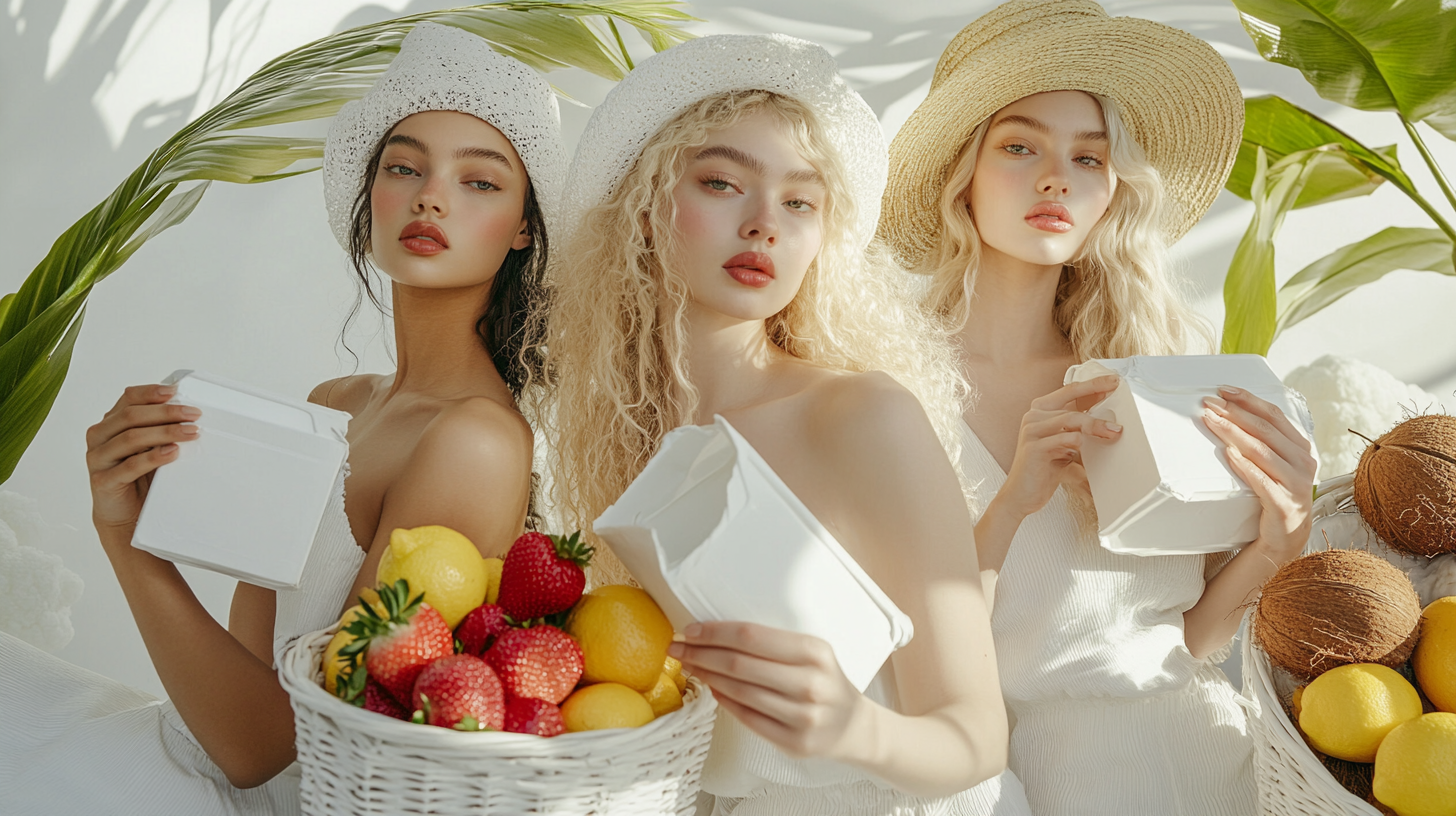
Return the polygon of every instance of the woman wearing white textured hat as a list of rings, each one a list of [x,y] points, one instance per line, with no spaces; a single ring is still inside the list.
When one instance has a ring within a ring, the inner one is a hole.
[[[330,624],[373,577],[392,530],[441,523],[463,532],[487,555],[501,554],[521,531],[530,500],[532,433],[514,402],[535,361],[522,354],[524,317],[537,291],[564,166],[555,98],[546,81],[517,61],[496,53],[480,37],[428,23],[411,31],[389,69],[365,96],[341,109],[330,131],[324,158],[324,188],[332,228],[367,285],[370,262],[390,277],[398,370],[392,375],[358,375],[322,384],[310,399],[351,413],[347,514],[342,476],[313,543],[299,589],[277,592],[239,583],[226,630],[202,607],[174,565],[129,545],[151,472],[177,457],[177,443],[196,437],[195,410],[166,403],[172,392],[160,386],[133,387],[88,435],[95,524],[170,699],[165,702],[74,667],[0,633],[0,787],[6,813],[267,814],[299,812],[291,704],[272,667],[275,646]]]
[[[978,19],[954,38],[937,67],[929,96],[895,138],[880,231],[904,264],[930,276],[929,310],[956,331],[978,402],[965,415],[963,469],[980,487],[976,542],[987,586],[994,586],[993,626],[1004,692],[1014,720],[1010,759],[1037,814],[1253,814],[1257,808],[1249,742],[1237,695],[1215,663],[1238,627],[1242,606],[1279,565],[1299,554],[1308,534],[1314,462],[1305,440],[1276,407],[1233,389],[1210,401],[1205,421],[1264,505],[1259,538],[1235,557],[1117,555],[1099,547],[1079,451],[1086,436],[1116,442],[1122,428],[1077,411],[1116,385],[1116,378],[1061,387],[1066,368],[1089,359],[1180,353],[1207,333],[1173,290],[1164,268],[1163,249],[1201,218],[1229,173],[1241,135],[1243,102],[1225,61],[1198,38],[1150,21],[1110,17],[1091,0],[1014,0]]]
[[[873,234],[886,165],[883,138],[871,109],[842,81],[826,51],[809,43],[781,36],[721,36],[690,41],[644,61],[606,97],[581,138],[564,195],[566,238],[555,266],[548,347],[556,384],[556,477],[569,519],[586,526],[621,496],[671,431],[686,426],[728,422],[750,445],[738,454],[778,475],[776,496],[818,519],[914,624],[915,637],[887,661],[863,694],[847,679],[828,643],[802,634],[747,623],[702,622],[689,625],[671,652],[711,687],[722,708],[703,779],[719,814],[1027,814],[1019,784],[1004,771],[1005,712],[996,684],[988,616],[973,558],[965,558],[972,525],[943,441],[953,448],[959,401],[949,348],[897,293],[883,264],[864,252]],[[596,567],[607,567],[610,553],[599,550]]]

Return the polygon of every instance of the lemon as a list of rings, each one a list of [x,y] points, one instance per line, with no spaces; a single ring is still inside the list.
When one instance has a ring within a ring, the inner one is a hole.
[[[485,558],[484,562],[486,570],[487,584],[485,603],[490,604],[497,604],[503,567],[503,560],[499,558]]]
[[[365,611],[362,604],[356,604],[347,609],[340,618],[338,625],[339,629],[327,645],[322,658],[322,664],[324,671],[324,688],[331,694],[335,694],[339,672],[347,666],[347,661],[339,656],[339,649],[353,641],[355,636],[342,630]],[[367,588],[360,592],[362,598],[383,613],[376,590]]]
[[[673,681],[680,694],[684,693],[687,685],[687,678],[682,672],[682,666],[681,662],[669,655],[665,660],[663,672],[666,675]]]
[[[1421,700],[1414,687],[1393,669],[1377,664],[1348,664],[1326,671],[1307,685],[1302,696],[1299,726],[1317,750],[1334,757],[1354,762],[1372,762],[1383,738],[1395,727],[1422,714]]]
[[[1375,798],[1401,816],[1448,816],[1456,812],[1456,713],[1435,712],[1423,715],[1398,726],[1385,737],[1377,753],[1374,767],[1373,790]]]
[[[426,603],[438,611],[452,630],[472,610],[484,603],[488,584],[487,567],[475,546],[462,534],[442,526],[424,526],[410,529],[396,529],[391,533],[390,542],[382,556],[376,575],[377,583],[391,585],[402,578],[408,581],[411,597],[423,591]]]
[[[644,696],[650,706],[655,718],[682,708],[683,700],[681,693],[672,679],[664,673],[659,675],[657,683]]]
[[[579,600],[567,623],[567,630],[578,642],[582,650],[584,662],[583,680],[590,683],[619,683],[639,692],[652,690],[664,670],[668,647],[672,641],[673,631],[671,624],[651,597],[643,589],[622,585],[609,585],[594,589]]]
[[[1291,705],[1295,720],[1298,721],[1302,710],[1302,697],[1306,686],[1302,685],[1293,690],[1291,701]]]
[[[1456,596],[1447,596],[1434,601],[1426,607],[1422,614],[1420,637],[1412,657],[1412,666],[1421,689],[1438,710],[1456,714]]]
[[[580,688],[568,697],[561,706],[562,720],[567,730],[572,732],[618,728],[634,728],[654,720],[653,710],[643,695],[625,686],[615,683],[601,683]]]

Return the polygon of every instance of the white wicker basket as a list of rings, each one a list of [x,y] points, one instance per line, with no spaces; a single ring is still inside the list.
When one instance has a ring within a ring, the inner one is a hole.
[[[1382,816],[1376,808],[1349,792],[1333,778],[1308,746],[1285,712],[1296,684],[1288,674],[1270,664],[1267,655],[1253,644],[1251,626],[1253,615],[1251,611],[1245,617],[1241,628],[1243,691],[1248,711],[1249,731],[1255,745],[1254,764],[1262,813],[1277,816]],[[1347,475],[1321,483],[1316,493],[1313,515],[1318,519],[1344,510],[1353,491],[1353,476]],[[1310,549],[1324,549],[1317,541],[1312,540]]]
[[[357,814],[592,814],[626,816],[694,813],[702,767],[712,734],[716,704],[702,682],[690,679],[682,709],[638,728],[564,734],[550,739],[507,733],[467,733],[403,722],[342,703],[322,688],[321,656],[335,630],[335,626],[299,638],[283,652],[278,671],[294,707],[298,759],[302,772],[302,811],[310,816]]]

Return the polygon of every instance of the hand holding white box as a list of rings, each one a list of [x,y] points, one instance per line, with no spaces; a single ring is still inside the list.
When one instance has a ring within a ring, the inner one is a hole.
[[[1261,506],[1256,495],[1229,465],[1223,444],[1203,423],[1203,398],[1218,395],[1218,386],[1233,385],[1276,405],[1307,438],[1313,440],[1313,422],[1302,397],[1284,385],[1259,355],[1210,355],[1202,356],[1140,356],[1111,360],[1094,360],[1068,369],[1064,383],[1085,381],[1111,373],[1120,375],[1119,387],[1086,413],[1124,426],[1121,437],[1113,442],[1087,436],[1081,452],[1097,513],[1101,545],[1110,551],[1140,555],[1198,554],[1224,551],[1248,544],[1257,537]]]
[[[180,443],[177,459],[155,471],[133,538],[132,545],[171,561],[202,567],[271,589],[293,589],[299,585],[306,559],[346,457],[349,414],[302,401],[272,395],[244,384],[185,369],[163,381],[177,386],[172,402],[200,408],[198,438]]]

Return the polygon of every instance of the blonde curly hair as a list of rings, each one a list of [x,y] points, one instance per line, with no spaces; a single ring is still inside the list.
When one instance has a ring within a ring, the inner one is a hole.
[[[1064,265],[1054,304],[1054,321],[1069,340],[1077,360],[1213,351],[1212,327],[1189,308],[1168,274],[1166,227],[1171,203],[1165,194],[1161,176],[1128,130],[1114,99],[1089,93],[1101,108],[1109,141],[1109,170],[1118,182],[1105,216],[1094,226],[1079,253]],[[979,151],[994,114],[975,129],[948,172],[940,200],[941,238],[916,269],[931,278],[925,302],[930,311],[944,320],[949,330],[958,330],[967,321],[979,268],[981,241],[968,209],[967,196]]]
[[[824,240],[796,296],[782,311],[764,320],[768,340],[791,356],[832,369],[887,372],[918,397],[954,462],[960,452],[956,427],[966,391],[944,331],[914,306],[911,277],[891,264],[888,252],[877,246],[865,250],[854,236],[857,208],[854,191],[846,189],[841,161],[806,104],[769,91],[749,90],[708,96],[677,115],[647,142],[632,169],[605,202],[591,209],[565,250],[551,259],[549,313],[542,314],[552,388],[550,408],[537,410],[549,440],[555,504],[567,526],[584,529],[622,493],[653,456],[667,432],[694,422],[699,397],[687,365],[687,283],[670,269],[677,253],[673,192],[695,147],[706,143],[710,135],[761,111],[778,117],[795,148],[825,179]],[[619,582],[630,577],[599,541],[593,583]]]

